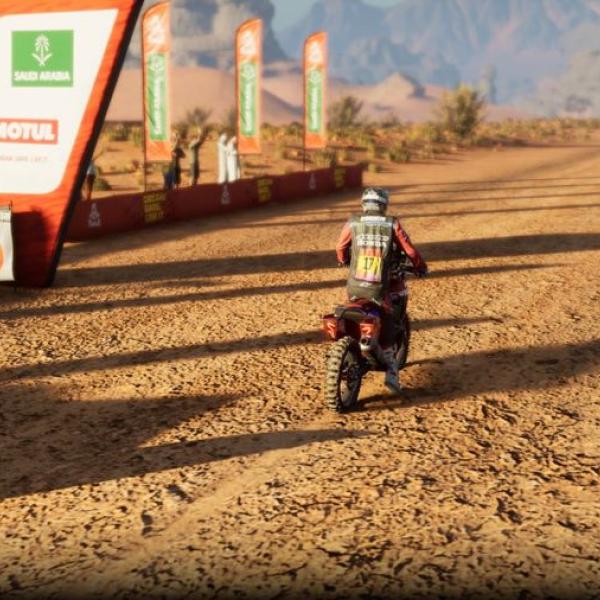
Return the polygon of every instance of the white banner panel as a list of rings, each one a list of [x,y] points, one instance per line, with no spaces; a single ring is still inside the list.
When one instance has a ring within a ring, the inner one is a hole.
[[[12,214],[10,208],[0,206],[0,281],[6,282],[9,281],[14,281],[14,256],[13,247],[12,224]]]
[[[0,18],[0,79],[3,83],[0,98],[0,190],[6,194],[48,194],[57,189],[63,180],[69,159],[118,14],[116,9],[69,12],[32,13],[21,15],[10,15]]]

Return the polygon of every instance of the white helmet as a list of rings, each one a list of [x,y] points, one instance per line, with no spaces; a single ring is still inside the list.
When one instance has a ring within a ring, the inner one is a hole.
[[[389,203],[389,194],[387,190],[378,187],[376,188],[371,187],[365,189],[361,199],[363,211],[374,211],[385,212]]]

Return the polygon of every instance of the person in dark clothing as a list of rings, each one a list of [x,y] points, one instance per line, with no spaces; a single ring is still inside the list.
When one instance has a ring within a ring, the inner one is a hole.
[[[165,164],[162,171],[164,184],[163,188],[166,192],[174,188],[174,175],[173,166],[171,162]]]
[[[189,183],[191,187],[197,184],[200,176],[200,165],[199,156],[200,150],[207,138],[210,132],[210,127],[203,128],[198,128],[195,136],[191,140],[188,146],[190,154],[190,162]]]
[[[173,182],[173,187],[176,188],[180,187],[181,183],[181,161],[186,155],[181,146],[181,142],[179,136],[175,134],[171,152],[171,167]]]
[[[416,274],[422,276],[427,273],[427,264],[413,244],[397,218],[386,215],[389,199],[389,193],[381,188],[369,188],[364,191],[362,198],[363,214],[351,217],[342,230],[336,249],[337,258],[340,265],[350,266],[347,289],[350,300],[367,300],[379,305],[382,309],[382,330],[380,341],[388,367],[385,378],[385,385],[393,391],[398,392],[402,389],[397,376],[398,368],[395,358],[394,339],[394,300],[401,298],[406,306],[407,291],[404,279],[391,277],[391,268],[399,253],[407,256],[413,264]]]
[[[95,182],[97,175],[97,168],[95,164],[93,158],[87,168],[84,183],[84,201],[91,201]]]

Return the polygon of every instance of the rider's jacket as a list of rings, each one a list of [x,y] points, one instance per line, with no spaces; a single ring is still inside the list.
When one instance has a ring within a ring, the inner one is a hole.
[[[347,284],[348,295],[352,299],[364,299],[383,304],[387,295],[390,281],[389,274],[392,261],[396,258],[395,251],[403,252],[409,257],[416,269],[421,270],[426,269],[426,264],[418,251],[412,244],[409,237],[402,227],[398,219],[377,214],[365,213],[366,214],[352,216],[343,228],[336,249],[338,262],[347,263],[350,257],[350,269]]]

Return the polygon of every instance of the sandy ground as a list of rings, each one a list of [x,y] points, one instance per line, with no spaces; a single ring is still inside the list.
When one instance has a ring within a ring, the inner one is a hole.
[[[600,598],[600,401],[599,381],[600,147],[592,145],[473,153],[366,177],[392,187],[393,207],[430,263],[432,276],[411,286],[411,312],[415,330],[403,397],[390,396],[378,374],[368,375],[359,410],[346,416],[331,414],[323,405],[321,387],[326,346],[319,339],[320,316],[343,299],[344,272],[336,267],[332,248],[346,216],[357,207],[356,197],[348,195],[153,229],[66,248],[56,287],[42,292],[0,288],[0,497],[0,594],[4,598],[262,597],[293,598],[425,597]]]

